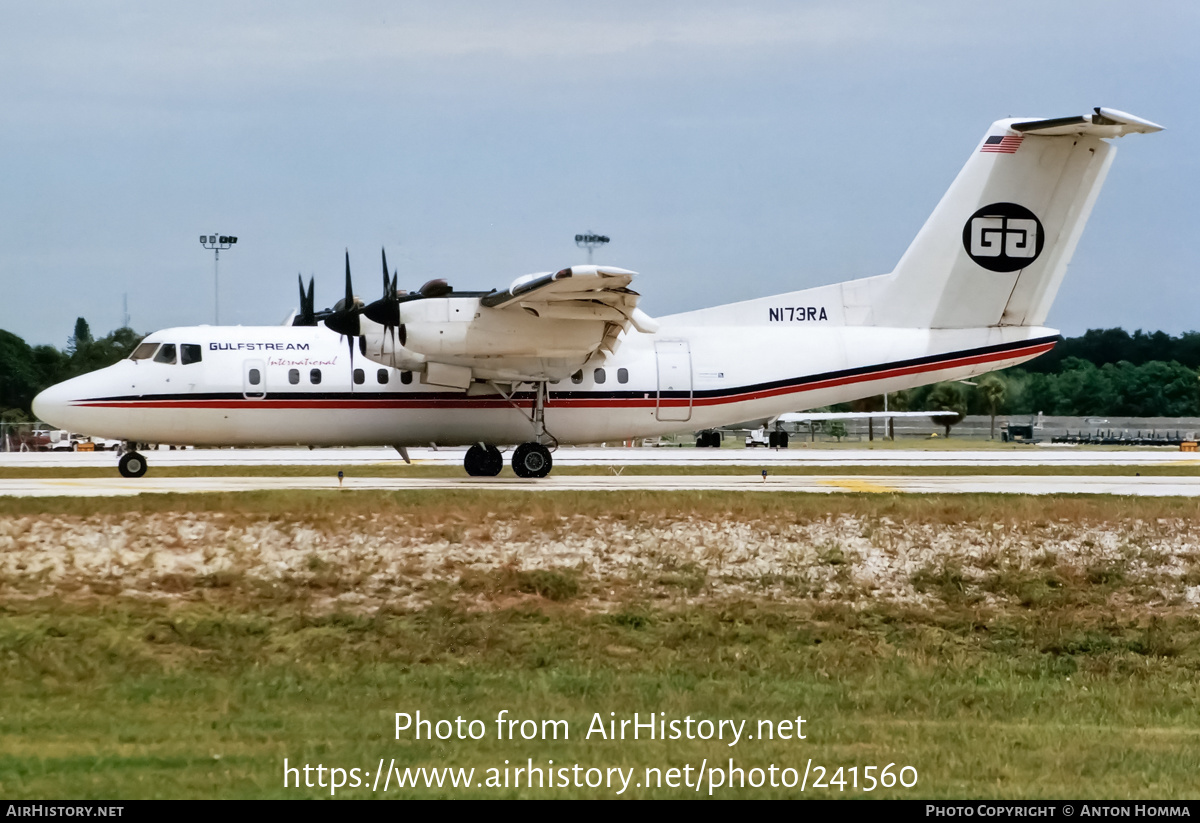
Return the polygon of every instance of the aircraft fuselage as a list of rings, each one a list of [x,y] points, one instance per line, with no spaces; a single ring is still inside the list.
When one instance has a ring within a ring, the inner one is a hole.
[[[181,445],[311,445],[315,446],[517,444],[532,439],[533,386],[475,383],[466,392],[425,384],[421,374],[380,365],[324,327],[198,327],[171,328],[150,335],[142,344],[174,344],[173,362],[157,362],[154,355],[128,360],[55,386],[38,397],[36,414],[57,425],[89,435],[129,441]],[[697,430],[803,410],[943,380],[955,380],[1020,363],[1051,348],[1056,331],[1024,327],[944,330],[830,326],[805,314],[753,326],[690,326],[664,317],[655,335],[629,331],[616,355],[592,360],[570,377],[549,383],[545,414],[546,432],[560,444],[592,443]]]

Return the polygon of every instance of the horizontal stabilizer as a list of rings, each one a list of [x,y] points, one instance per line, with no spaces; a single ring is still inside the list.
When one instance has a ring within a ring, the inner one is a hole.
[[[778,423],[800,423],[814,421],[843,420],[856,420],[890,418],[960,417],[959,412],[943,410],[931,410],[929,411],[888,411],[866,412],[821,412],[787,413],[780,415],[774,421]]]
[[[1079,134],[1087,134],[1105,138],[1118,137],[1133,133],[1150,133],[1164,130],[1158,124],[1115,109],[1096,107],[1093,114],[1078,116],[1011,123],[1010,128],[1020,133],[1053,136]]]

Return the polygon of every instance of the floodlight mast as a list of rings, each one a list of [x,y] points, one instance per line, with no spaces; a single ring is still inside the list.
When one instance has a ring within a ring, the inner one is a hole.
[[[236,236],[211,235],[200,235],[200,242],[204,248],[214,250],[214,325],[219,325],[219,282],[218,278],[219,260],[219,250],[228,249],[239,240]]]
[[[590,231],[584,234],[576,234],[575,239],[577,246],[587,249],[588,255],[588,265],[592,264],[593,260],[593,249],[611,241],[608,236],[598,235]]]

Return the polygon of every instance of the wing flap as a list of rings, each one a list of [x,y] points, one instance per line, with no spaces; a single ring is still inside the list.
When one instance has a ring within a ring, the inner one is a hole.
[[[505,291],[493,292],[481,298],[481,305],[488,308],[504,308],[519,299],[538,302],[554,299],[563,299],[558,295],[567,295],[566,299],[580,299],[584,294],[591,299],[601,299],[608,293],[637,295],[627,289],[636,272],[611,267],[589,266],[577,266],[550,273],[539,273],[518,278]]]
[[[479,299],[481,307],[497,311],[521,311],[532,317],[531,333],[537,334],[537,321],[593,321],[601,323],[594,338],[576,353],[581,364],[597,353],[607,356],[614,354],[619,347],[622,333],[630,328],[645,333],[654,333],[659,324],[638,308],[639,294],[629,288],[636,272],[612,267],[588,265],[573,267],[550,273],[537,273],[517,278],[505,291],[495,291]],[[548,326],[545,333],[552,334]]]

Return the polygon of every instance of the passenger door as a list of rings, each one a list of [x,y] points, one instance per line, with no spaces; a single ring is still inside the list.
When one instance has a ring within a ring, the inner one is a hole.
[[[692,412],[692,370],[689,341],[685,340],[660,340],[655,342],[658,379],[656,418],[660,421],[684,422],[690,419]]]

